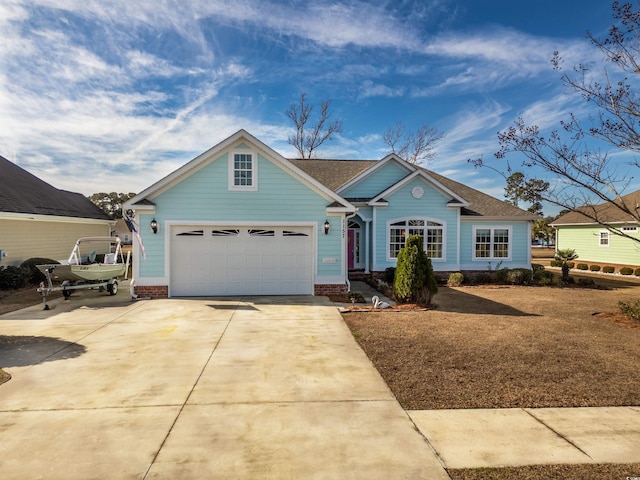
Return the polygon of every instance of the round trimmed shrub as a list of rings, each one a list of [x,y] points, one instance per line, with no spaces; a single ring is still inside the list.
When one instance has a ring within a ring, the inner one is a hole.
[[[448,280],[447,285],[452,286],[460,286],[462,283],[464,279],[464,275],[460,272],[455,272],[450,274]]]
[[[615,271],[615,267],[613,266],[604,266],[602,270],[605,273],[614,273]]]
[[[636,276],[640,276],[640,268],[636,268],[634,272],[635,277]]]
[[[576,267],[579,270],[588,270],[588,265],[584,263],[578,263]]]
[[[28,282],[32,284],[37,284],[46,279],[45,275],[36,267],[36,265],[59,264],[59,262],[55,260],[46,258],[34,257],[23,261],[20,266],[20,267],[25,273]]]
[[[14,266],[0,266],[0,289],[17,289],[25,287],[27,284],[27,279],[25,273],[21,268]]]
[[[601,266],[599,265],[594,265],[596,264],[589,266],[589,270],[595,272],[599,272],[601,270]]]
[[[631,267],[622,267],[620,270],[620,274],[625,275],[632,275],[634,271]]]

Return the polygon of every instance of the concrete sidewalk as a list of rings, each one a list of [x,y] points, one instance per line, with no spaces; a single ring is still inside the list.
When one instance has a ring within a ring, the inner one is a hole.
[[[42,311],[41,306],[0,316],[0,365],[14,377],[0,387],[0,478],[95,479],[289,478],[448,479],[445,469],[351,335],[334,305],[322,297],[286,297],[231,299],[177,299],[129,302],[124,292],[111,299],[80,292],[68,302],[59,302],[51,311]]]
[[[434,448],[447,468],[476,468],[552,464],[621,463],[640,463],[640,407],[607,407],[603,408],[561,408],[410,411],[409,414],[422,433]]]

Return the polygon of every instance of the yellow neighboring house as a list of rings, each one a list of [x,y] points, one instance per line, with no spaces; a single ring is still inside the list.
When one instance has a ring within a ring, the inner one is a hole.
[[[0,266],[17,265],[29,258],[40,257],[61,260],[66,260],[77,238],[88,236],[110,236],[115,221],[81,194],[58,189],[38,178],[0,155]]]

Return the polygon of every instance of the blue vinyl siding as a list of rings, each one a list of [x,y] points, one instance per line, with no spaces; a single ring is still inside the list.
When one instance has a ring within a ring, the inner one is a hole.
[[[375,230],[374,234],[376,247],[374,262],[374,270],[380,271],[396,265],[396,259],[387,260],[388,244],[388,231],[387,226],[388,222],[403,218],[424,218],[445,224],[444,239],[445,256],[444,260],[433,260],[434,270],[457,270],[457,233],[459,209],[447,207],[447,203],[450,199],[432,187],[422,179],[416,179],[384,199],[389,202],[389,206],[376,209]],[[416,185],[424,188],[424,196],[418,200],[412,196],[411,191]]]
[[[377,195],[407,176],[410,172],[396,162],[391,161],[351,187],[339,194],[344,198],[371,198]]]
[[[216,159],[152,199],[156,206],[155,218],[163,229],[165,221],[177,221],[214,222],[218,221],[241,222],[317,222],[318,267],[317,272],[319,276],[341,275],[341,216],[326,217],[326,207],[330,202],[262,155],[258,154],[258,191],[228,191],[228,155],[226,151]],[[141,261],[140,276],[161,276],[165,275],[164,254],[164,233],[154,235],[145,231],[144,239],[148,259]],[[330,234],[325,236],[321,228],[327,218],[332,225]],[[141,226],[148,225],[151,217],[147,215],[141,215]],[[336,258],[336,263],[323,263],[322,258]]]
[[[461,264],[460,269],[465,270],[488,270],[490,265],[493,270],[499,265],[503,268],[531,268],[530,247],[531,240],[529,230],[529,222],[523,221],[504,222],[496,221],[480,221],[467,221],[461,222],[460,249]],[[475,246],[474,227],[482,228],[485,227],[507,227],[511,229],[511,237],[510,241],[511,255],[511,259],[478,259],[474,260],[474,250]]]

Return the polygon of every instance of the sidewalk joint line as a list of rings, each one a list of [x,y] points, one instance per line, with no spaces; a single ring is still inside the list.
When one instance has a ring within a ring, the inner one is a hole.
[[[534,419],[552,432],[557,436],[565,441],[571,445],[586,456],[593,461],[594,460],[586,451],[581,448],[574,442],[564,435],[552,427],[541,419],[537,417],[528,409],[521,409],[524,411]]]

